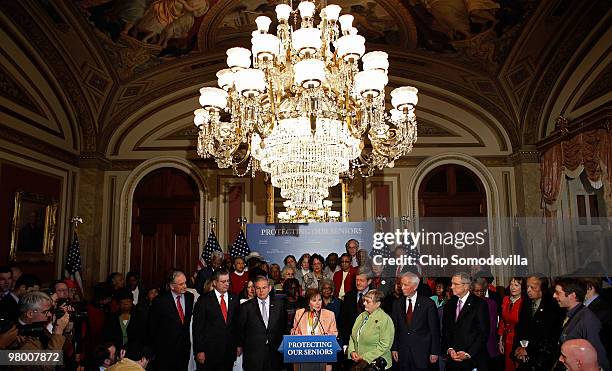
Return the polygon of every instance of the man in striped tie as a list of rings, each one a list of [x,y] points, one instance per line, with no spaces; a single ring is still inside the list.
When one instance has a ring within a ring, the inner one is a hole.
[[[230,284],[230,274],[224,270],[218,270],[213,275],[212,280],[214,289],[199,297],[194,309],[193,320],[193,331],[194,353],[198,366],[198,370],[225,371],[232,370],[234,361],[242,350],[237,348],[239,333],[236,318],[239,307],[239,298],[228,292]]]
[[[470,293],[471,277],[466,273],[457,273],[451,279],[454,297],[444,306],[442,325],[443,332],[441,352],[447,356],[447,370],[463,370],[470,371],[474,369],[481,371],[488,371],[488,357],[486,345],[489,328],[489,319],[488,306],[484,300]]]
[[[189,330],[194,300],[194,295],[187,291],[186,276],[182,271],[174,270],[169,274],[167,281],[168,290],[156,297],[152,304],[149,322],[149,327],[156,356],[154,370],[164,371],[171,370],[186,370],[189,362],[191,344]]]

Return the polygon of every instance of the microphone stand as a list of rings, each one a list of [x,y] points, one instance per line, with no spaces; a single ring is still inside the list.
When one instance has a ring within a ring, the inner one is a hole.
[[[294,333],[295,330],[299,325],[302,319],[306,312],[306,310],[305,308],[302,314],[294,327],[292,328],[291,333]]]

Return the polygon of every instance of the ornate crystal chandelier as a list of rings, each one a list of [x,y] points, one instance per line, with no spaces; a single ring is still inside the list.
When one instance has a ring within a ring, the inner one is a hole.
[[[277,5],[276,10],[278,21],[277,34],[268,33],[272,20],[265,16],[256,17],[257,30],[252,33],[252,50],[237,47],[227,50],[227,68],[217,73],[219,87],[202,87],[199,100],[202,108],[195,111],[194,123],[199,129],[197,152],[202,158],[214,157],[220,168],[232,167],[235,174],[243,176],[250,170],[253,176],[258,169],[270,175],[273,186],[280,188],[282,197],[291,201],[298,210],[320,210],[330,187],[338,185],[340,174],[353,177],[355,169],[363,176],[370,176],[376,168],[393,167],[395,159],[410,152],[417,137],[416,119],[414,109],[418,100],[416,87],[399,87],[390,92],[393,109],[385,113],[385,87],[388,82],[388,55],[380,50],[365,54],[365,40],[352,25],[353,15],[340,15],[340,5],[328,5],[321,10],[319,24],[315,27],[315,2],[301,1],[298,7],[301,23],[299,28],[289,23],[297,23],[297,12],[288,4]],[[241,175],[238,168],[247,168]]]
[[[296,208],[290,200],[286,200],[283,204],[287,210],[278,213],[278,220],[282,223],[304,223],[327,222],[338,222],[341,215],[339,211],[331,210],[333,203],[329,200],[323,200],[322,206],[316,210],[313,210]]]

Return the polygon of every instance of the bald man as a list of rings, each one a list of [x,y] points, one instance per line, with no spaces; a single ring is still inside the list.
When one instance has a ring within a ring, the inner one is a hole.
[[[574,340],[569,340],[563,343],[561,347],[561,354],[558,360],[570,371],[580,370],[583,371],[600,371],[597,358],[597,352],[593,346],[586,340],[582,339],[572,339]]]

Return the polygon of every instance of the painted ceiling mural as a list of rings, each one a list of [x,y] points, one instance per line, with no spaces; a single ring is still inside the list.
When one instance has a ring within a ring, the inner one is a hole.
[[[168,61],[213,50],[218,51],[237,45],[247,45],[252,31],[256,28],[254,21],[257,16],[266,15],[276,20],[274,8],[281,1],[275,0],[74,0],[94,29],[117,69],[120,78],[126,79]],[[349,0],[328,1],[342,6],[344,13],[349,12],[355,16],[355,25],[371,46],[379,45],[386,50],[414,50],[470,64],[475,62],[493,74],[503,61],[530,12],[537,4],[537,0],[381,0],[377,1]],[[294,0],[294,7],[300,1]]]

